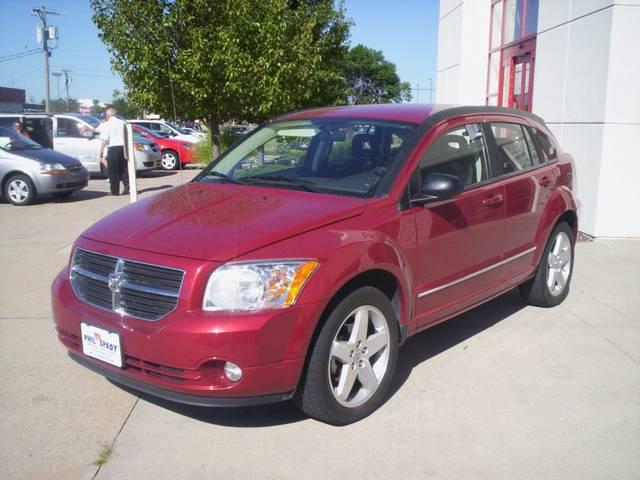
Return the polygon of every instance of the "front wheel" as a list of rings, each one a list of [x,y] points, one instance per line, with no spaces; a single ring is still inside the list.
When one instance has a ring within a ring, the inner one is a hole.
[[[178,164],[178,157],[177,153],[170,150],[165,150],[162,154],[161,161],[161,165],[164,170],[175,170]]]
[[[386,398],[397,363],[399,337],[397,320],[388,298],[378,289],[371,287],[363,287],[351,293],[338,303],[329,314],[312,349],[308,366],[295,398],[296,403],[307,415],[333,425],[346,425],[365,418],[379,407]]]
[[[28,176],[24,174],[17,174],[8,179],[5,185],[4,194],[8,201],[14,205],[19,206],[28,205],[34,202],[37,196],[37,193],[34,184]]]
[[[552,307],[561,303],[568,296],[573,269],[574,259],[574,236],[571,228],[566,222],[561,222],[553,230],[544,251],[534,278],[520,286],[520,292],[525,301],[531,305],[543,307]]]

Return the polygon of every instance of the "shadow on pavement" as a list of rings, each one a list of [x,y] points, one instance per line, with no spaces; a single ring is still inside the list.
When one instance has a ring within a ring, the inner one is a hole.
[[[82,189],[74,192],[70,196],[66,197],[42,196],[44,197],[37,199],[39,200],[33,204],[48,203],[50,202],[55,203],[72,203],[82,201],[91,200],[103,197],[108,195],[108,192]]]
[[[517,292],[513,290],[487,303],[409,338],[401,348],[395,375],[390,391],[389,397],[393,396],[408,379],[414,367],[463,342],[514,314],[525,307]],[[144,400],[184,416],[200,421],[229,427],[256,428],[294,423],[307,419],[305,415],[299,412],[291,402],[252,407],[225,408],[197,407],[175,403],[149,396],[115,383],[113,384]]]

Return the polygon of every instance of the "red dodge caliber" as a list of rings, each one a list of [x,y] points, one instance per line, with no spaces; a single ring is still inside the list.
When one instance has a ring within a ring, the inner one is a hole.
[[[241,406],[293,399],[310,417],[341,426],[368,416],[385,401],[396,365],[399,347],[407,337],[518,287],[526,303],[543,307],[559,305],[569,293],[578,227],[572,158],[562,151],[540,117],[518,111],[491,107],[447,107],[406,104],[325,108],[286,114],[269,121],[203,170],[191,183],[144,199],[109,215],[85,231],[75,243],[68,266],[57,277],[52,288],[53,310],[58,336],[75,361],[117,383],[167,400],[202,406]]]

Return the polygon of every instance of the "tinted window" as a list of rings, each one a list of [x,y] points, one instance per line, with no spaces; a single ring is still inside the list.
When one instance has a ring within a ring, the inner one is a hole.
[[[62,137],[82,137],[78,122],[74,120],[63,118],[57,118],[57,136]]]
[[[545,158],[545,161],[550,161],[557,158],[557,150],[552,140],[546,134],[539,130],[533,129],[534,138],[535,138],[542,153]]]
[[[495,123],[490,125],[496,142],[496,167],[499,174],[506,174],[526,169],[533,166],[533,162],[528,149],[522,125],[506,123]]]
[[[436,173],[452,174],[458,176],[466,186],[474,184],[488,179],[485,142],[481,126],[477,124],[472,124],[450,130],[441,135],[429,148],[420,163],[421,175]]]
[[[541,159],[537,149],[534,142],[533,142],[530,129],[526,126],[523,130],[529,153],[535,165],[539,164],[544,163],[544,159]]]

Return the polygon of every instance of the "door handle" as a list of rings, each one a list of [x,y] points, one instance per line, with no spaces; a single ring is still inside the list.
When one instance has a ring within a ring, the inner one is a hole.
[[[497,194],[489,197],[483,200],[482,201],[482,205],[489,207],[498,206],[502,204],[504,200],[503,195],[501,194]]]
[[[551,187],[554,182],[553,178],[549,176],[542,176],[544,177],[540,178],[538,182],[540,186],[545,187]]]

